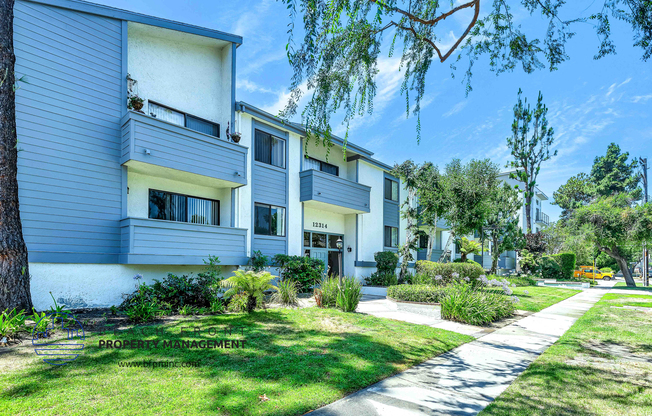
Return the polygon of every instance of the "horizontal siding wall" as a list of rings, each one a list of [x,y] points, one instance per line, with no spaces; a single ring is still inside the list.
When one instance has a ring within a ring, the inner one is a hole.
[[[16,100],[17,131],[20,149],[18,167],[19,191],[24,235],[32,262],[117,262],[122,240],[119,224],[121,217],[121,169],[119,161],[121,154],[120,118],[122,111],[122,25],[121,21],[18,0],[15,6],[14,43],[17,60],[15,68],[17,78],[25,77],[26,82],[20,82]]]
[[[400,220],[399,209],[399,204],[395,202],[386,200],[384,201],[383,218],[383,222],[385,226],[399,227]]]
[[[352,209],[366,212],[370,212],[370,194],[371,188],[327,173],[313,170],[309,170],[300,173],[301,179],[300,197],[302,201],[313,200]]]

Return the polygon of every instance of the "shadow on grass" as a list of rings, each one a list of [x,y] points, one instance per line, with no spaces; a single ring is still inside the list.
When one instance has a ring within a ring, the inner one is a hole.
[[[53,367],[40,362],[18,371],[9,386],[0,392],[0,400],[23,399],[22,410],[39,404],[39,400],[68,389],[84,392],[90,390],[101,401],[92,405],[93,409],[102,409],[102,403],[110,407],[113,396],[135,399],[128,389],[150,382],[160,402],[182,400],[186,394],[190,413],[219,410],[227,414],[301,414],[378,381],[407,367],[416,364],[468,341],[467,337],[455,333],[439,339],[423,335],[444,332],[425,327],[417,334],[412,332],[414,326],[353,314],[311,308],[298,311],[267,310],[246,315],[223,315],[154,326],[144,335],[125,333],[88,336],[84,354],[73,364],[60,367]],[[226,340],[247,340],[245,349],[189,349],[161,348],[162,340]],[[161,340],[157,349],[99,349],[99,340]],[[139,361],[200,362],[199,368],[121,368],[118,363]],[[234,329],[232,335],[224,337],[223,331],[212,337],[207,331],[199,334],[187,332],[182,337],[180,329],[190,325],[203,328],[215,327],[222,331],[228,325]],[[265,394],[272,400],[261,404],[257,396]],[[179,409],[157,408],[176,414]],[[148,403],[152,397],[141,397],[142,403]],[[169,377],[174,377],[178,380],[170,385]],[[122,382],[115,377],[125,377]],[[159,328],[156,335],[152,328]],[[244,335],[234,328],[241,328]]]

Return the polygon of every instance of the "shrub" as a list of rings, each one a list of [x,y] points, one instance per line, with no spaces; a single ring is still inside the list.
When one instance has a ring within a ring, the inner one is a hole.
[[[519,262],[521,269],[527,273],[538,273],[541,262],[541,258],[533,253],[529,252],[529,251],[525,249],[521,250]]]
[[[284,306],[297,306],[298,304],[297,291],[298,293],[298,286],[296,282],[292,280],[283,280],[277,284],[277,291],[272,295],[271,302],[278,303]]]
[[[474,289],[471,285],[462,283],[454,283],[448,287],[444,295],[440,300],[442,318],[474,325],[484,325],[506,317],[511,316],[514,312],[514,297],[509,297],[495,290],[478,287]]]
[[[514,284],[518,287],[532,286],[536,286],[537,282],[536,279],[530,276],[515,276],[511,277],[504,277],[504,279],[508,281],[510,284]],[[496,276],[489,276],[492,278],[499,278]]]
[[[541,261],[541,274],[544,279],[564,279],[564,274],[560,265],[555,259],[550,256],[544,256]]]
[[[453,260],[453,263],[463,263],[474,264],[478,264],[479,266],[479,263],[474,260],[468,259],[464,261],[460,258],[457,258]]]
[[[223,287],[230,288],[223,294],[227,299],[241,293],[246,295],[247,298],[246,311],[249,312],[253,311],[257,305],[262,305],[264,302],[264,292],[268,290],[277,289],[270,282],[277,277],[268,272],[258,272],[239,270],[235,270],[234,275],[220,282]]]
[[[369,277],[365,279],[365,284],[373,286],[390,286],[395,285],[399,282],[395,272],[383,273],[379,272],[375,272]]]
[[[362,296],[362,285],[353,277],[342,277],[342,284],[337,293],[336,304],[338,308],[345,312],[354,312],[356,309]]]
[[[300,256],[291,256],[280,254],[276,254],[273,259],[273,264],[279,268],[279,272],[283,280],[293,280],[297,282],[299,291],[304,292],[315,286],[323,276],[324,272],[324,262],[318,259]]]
[[[332,277],[326,277],[322,279],[320,289],[320,294],[322,303],[322,307],[335,307],[337,298],[339,279]]]
[[[0,314],[0,339],[5,337],[9,339],[13,338],[21,331],[25,329],[24,325],[25,319],[25,315],[23,310],[19,311],[15,308],[11,310],[7,309]]]
[[[32,315],[30,317],[35,323],[34,332],[44,332],[47,328],[49,321],[47,318],[47,313],[43,312],[39,313],[33,307],[32,311]]]
[[[426,285],[398,285],[388,287],[387,292],[388,297],[398,301],[418,302],[427,303],[438,303],[445,292],[446,288],[442,286]]]
[[[390,273],[395,274],[398,266],[399,258],[396,252],[390,251],[384,251],[382,252],[375,252],[374,257],[376,264],[377,272],[381,274],[388,274]]]
[[[248,296],[244,293],[240,293],[231,297],[227,308],[228,312],[243,313],[248,311]]]
[[[416,274],[413,280],[413,284],[442,285],[449,284],[456,281],[469,279],[472,284],[476,284],[478,278],[485,273],[483,269],[478,263],[440,263],[428,261],[417,261],[416,266]]]
[[[143,302],[134,305],[127,309],[126,313],[130,320],[136,323],[142,323],[149,322],[153,320],[163,312],[158,306],[155,302]]]
[[[261,251],[257,250],[258,251],[254,251],[249,263],[251,268],[254,272],[259,272],[264,270],[269,267],[269,256],[263,255]]]
[[[562,253],[551,256],[559,265],[564,279],[569,279],[573,278],[576,262],[576,255],[570,251],[566,253]]]

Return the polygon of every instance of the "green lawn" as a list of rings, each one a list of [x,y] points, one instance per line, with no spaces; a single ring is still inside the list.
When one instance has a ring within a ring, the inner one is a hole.
[[[619,282],[613,287],[619,289],[635,290],[646,291],[651,291],[652,293],[652,287],[648,286],[649,287],[643,287],[641,283],[637,283],[637,287],[627,287],[626,283],[624,282]]]
[[[519,298],[519,302],[515,304],[516,308],[520,310],[524,310],[533,312],[537,312],[574,295],[580,292],[580,290],[560,288],[550,287],[524,286],[522,287],[513,287],[512,289],[515,295]],[[524,294],[527,290],[528,294]]]
[[[572,326],[569,331],[542,355],[493,403],[482,412],[481,416],[498,415],[641,415],[652,416],[652,313],[621,307],[626,305],[652,308],[652,296],[641,293],[641,295],[608,294]]]
[[[6,415],[88,415],[159,414],[163,415],[209,414],[238,415],[301,415],[473,339],[468,336],[420,325],[327,309],[309,308],[298,310],[272,310],[256,312],[248,316],[241,314],[190,318],[160,326],[161,332],[157,337],[150,326],[144,335],[106,335],[94,334],[87,338],[85,353],[68,366],[54,367],[39,360],[31,348],[24,348],[21,354],[0,355],[0,407]],[[212,340],[225,338],[202,334],[198,336],[180,335],[181,328],[191,325],[202,328],[216,327],[221,330],[229,325],[242,328],[244,335],[234,333],[231,339],[246,339],[246,349],[98,349],[99,340]],[[117,362],[141,362],[145,361],[200,362],[201,367],[170,368],[121,368]],[[269,401],[259,399],[265,394]]]

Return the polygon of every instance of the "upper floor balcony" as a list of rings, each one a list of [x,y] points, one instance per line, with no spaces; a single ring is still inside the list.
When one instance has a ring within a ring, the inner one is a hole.
[[[546,226],[549,225],[549,216],[546,214],[538,210],[537,210],[535,218],[536,223],[541,224]]]
[[[247,147],[232,143],[222,139],[136,112],[130,111],[122,118],[122,143],[121,164],[136,167],[143,164],[150,165],[148,170],[156,176],[174,177],[174,171],[181,171],[203,176],[220,184],[220,186],[237,187],[247,184]]]
[[[370,199],[371,187],[348,180],[332,174],[310,169],[300,173],[300,200],[315,208],[345,214],[357,214],[370,212]]]

